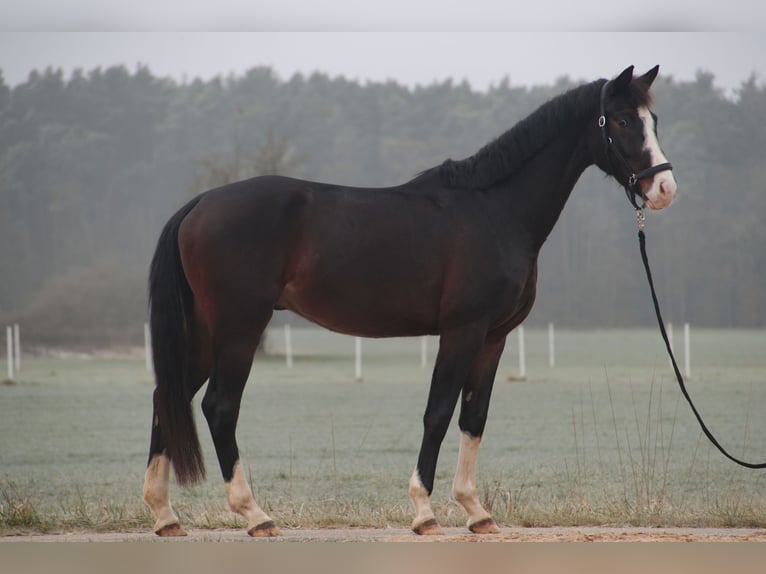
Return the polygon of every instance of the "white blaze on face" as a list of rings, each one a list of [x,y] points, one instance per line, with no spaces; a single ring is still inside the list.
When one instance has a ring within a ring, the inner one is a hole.
[[[656,174],[651,178],[639,182],[646,199],[647,206],[652,209],[657,210],[667,207],[672,203],[677,187],[672,171],[666,170]],[[652,167],[668,161],[661,149],[655,131],[655,124],[654,119],[647,107],[640,107],[637,112],[643,123],[644,129],[644,149],[649,153]]]

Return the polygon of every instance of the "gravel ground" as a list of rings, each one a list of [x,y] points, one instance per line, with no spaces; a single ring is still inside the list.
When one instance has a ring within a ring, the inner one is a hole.
[[[150,533],[97,533],[91,532],[10,536],[0,537],[0,542],[119,542],[158,541],[181,542],[208,541],[307,542],[534,542],[560,541],[565,542],[673,542],[723,542],[727,541],[742,542],[749,541],[766,542],[766,530],[743,528],[722,529],[718,528],[653,528],[631,527],[554,527],[550,528],[503,528],[499,534],[476,536],[461,528],[446,528],[444,536],[417,536],[407,529],[283,529],[282,537],[256,540],[249,538],[243,530],[226,529],[216,530],[191,530],[185,538],[161,539]]]

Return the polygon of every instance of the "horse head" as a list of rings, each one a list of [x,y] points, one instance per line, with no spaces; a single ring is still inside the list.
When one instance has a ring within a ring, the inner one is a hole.
[[[600,149],[596,154],[596,164],[613,177],[625,188],[629,198],[637,207],[639,199],[651,209],[658,210],[668,207],[672,203],[677,187],[672,169],[659,144],[657,132],[657,116],[650,109],[652,99],[650,88],[658,73],[659,65],[638,77],[633,77],[633,66],[629,66],[614,79],[605,83],[602,89],[598,125],[603,143],[597,144]]]

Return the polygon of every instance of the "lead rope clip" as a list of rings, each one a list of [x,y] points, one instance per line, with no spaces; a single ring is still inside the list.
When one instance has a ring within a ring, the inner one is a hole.
[[[636,210],[636,217],[638,229],[639,231],[643,231],[645,227],[645,213],[643,208]]]

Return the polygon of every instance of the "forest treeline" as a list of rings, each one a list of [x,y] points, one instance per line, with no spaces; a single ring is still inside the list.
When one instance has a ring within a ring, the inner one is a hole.
[[[412,89],[395,83],[362,83],[317,73],[282,79],[271,68],[254,68],[242,75],[181,82],[153,75],[148,68],[113,67],[66,75],[55,68],[32,72],[24,83],[11,87],[0,79],[0,320],[22,322],[27,339],[40,344],[114,344],[140,340],[146,313],[146,272],[156,239],[165,220],[199,189],[207,170],[236,161],[238,178],[266,170],[275,152],[291,175],[357,186],[395,185],[446,159],[468,156],[553,96],[581,82],[563,78],[547,86],[513,86],[507,79],[482,92],[452,80]],[[667,320],[710,326],[762,326],[766,325],[766,90],[754,77],[742,83],[734,95],[726,98],[709,73],[700,72],[690,83],[662,77],[654,84],[660,141],[674,168],[679,187],[678,201],[667,211],[647,217],[650,256]],[[636,243],[634,215],[619,186],[591,167],[579,182],[557,226],[541,253],[537,304],[527,323],[583,327],[651,326],[654,318]]]

